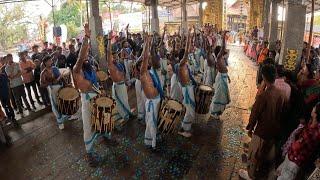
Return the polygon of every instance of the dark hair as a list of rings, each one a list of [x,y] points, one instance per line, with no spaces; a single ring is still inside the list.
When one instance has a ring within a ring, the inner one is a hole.
[[[263,64],[262,70],[262,74],[265,80],[270,83],[274,83],[276,76],[276,70],[274,65],[272,64],[265,64],[264,66]]]
[[[7,57],[12,57],[12,54],[10,53],[5,56]]]
[[[314,77],[314,73],[312,69],[312,65],[310,64],[306,64],[306,67],[309,73],[307,77],[309,79],[313,79]]]
[[[274,59],[273,59],[269,57],[268,58],[267,57],[263,63],[265,65],[275,65],[275,63]]]
[[[218,55],[221,50],[221,46],[216,46],[215,50],[214,51],[215,56],[219,56]]]
[[[42,62],[44,65],[45,66],[46,66],[46,62],[52,58],[51,56],[47,55],[44,57],[43,56]]]
[[[317,122],[320,122],[320,102],[319,102],[315,105],[315,109],[316,113],[315,111],[316,115],[316,118]]]
[[[283,77],[287,74],[286,73],[284,69],[283,66],[279,65],[277,65],[276,68],[277,73],[278,77]]]

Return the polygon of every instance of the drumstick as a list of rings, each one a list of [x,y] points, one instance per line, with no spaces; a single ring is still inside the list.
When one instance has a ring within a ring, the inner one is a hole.
[[[74,82],[72,70],[71,71],[70,67],[67,68],[70,70],[70,74],[71,84],[74,88],[75,87]]]

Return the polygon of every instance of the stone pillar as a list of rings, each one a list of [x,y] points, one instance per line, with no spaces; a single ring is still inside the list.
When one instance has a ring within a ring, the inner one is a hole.
[[[278,40],[278,4],[277,0],[273,0],[271,4],[271,19],[269,31],[269,49],[271,50],[275,50],[276,41]]]
[[[154,31],[158,33],[159,33],[159,25],[158,10],[158,0],[151,0],[151,9],[152,13],[151,26],[151,31],[154,32]]]
[[[303,47],[303,41],[305,25],[306,11],[306,6],[302,4],[301,0],[288,0],[288,2],[286,6],[286,16],[284,26],[284,33],[282,43],[280,56],[280,60],[286,69],[291,71],[296,70],[298,66],[300,63],[300,59]]]
[[[91,37],[90,39],[92,51],[93,55],[97,57],[95,59],[99,62],[100,68],[105,71],[107,70],[106,56],[105,52],[103,36],[102,21],[102,20],[99,14],[99,0],[91,0],[90,3],[90,17],[89,24],[91,31]]]
[[[203,7],[202,9],[203,4],[203,0],[199,0],[199,25],[202,25],[203,23]]]
[[[266,41],[269,37],[269,26],[270,26],[269,22],[269,18],[270,10],[271,0],[265,0],[264,2],[264,6],[263,10],[264,10],[263,18],[264,38]]]
[[[188,29],[187,13],[187,7],[186,0],[182,0],[181,8],[182,14],[182,22],[181,26],[183,27],[181,27],[182,33],[187,33]]]

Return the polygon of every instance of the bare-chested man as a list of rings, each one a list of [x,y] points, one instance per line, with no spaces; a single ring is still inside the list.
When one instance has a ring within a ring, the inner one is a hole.
[[[218,73],[216,77],[216,80],[214,88],[215,88],[215,93],[212,99],[211,105],[211,113],[215,119],[219,119],[219,117],[223,112],[225,109],[226,105],[230,103],[230,98],[228,84],[228,79],[230,83],[230,80],[228,74],[227,75],[228,71],[224,56],[225,56],[226,52],[226,44],[225,40],[226,32],[224,32],[222,39],[222,46],[220,51],[217,57],[217,67]]]
[[[205,86],[206,85],[208,85],[212,87],[214,86],[216,74],[216,56],[213,51],[213,46],[209,44],[208,38],[205,38],[204,40],[205,48],[207,55],[206,53],[205,67],[204,78],[203,78]]]
[[[186,113],[184,118],[182,122],[182,129],[183,130],[179,131],[179,134],[185,137],[191,137],[191,127],[193,120],[194,122],[195,114],[195,104],[194,89],[194,85],[196,85],[196,83],[194,80],[190,70],[188,66],[188,55],[190,51],[191,47],[191,42],[193,38],[191,36],[191,30],[190,28],[187,38],[184,55],[180,62],[178,70],[179,81],[182,87],[183,99],[183,103],[186,108]]]
[[[83,126],[84,136],[84,141],[87,154],[86,153],[86,158],[90,166],[95,167],[99,164],[99,157],[95,154],[93,146],[95,141],[101,134],[96,133],[92,130],[91,121],[91,117],[90,100],[99,94],[98,88],[98,83],[96,73],[88,60],[88,59],[90,32],[88,24],[85,24],[84,28],[85,32],[85,36],[80,50],[79,57],[73,69],[73,75],[74,79],[75,87],[79,89],[81,93],[82,113]],[[116,142],[110,140],[111,134],[103,134],[105,142],[111,145],[116,145]]]
[[[107,63],[109,70],[110,76],[113,82],[112,91],[112,97],[116,102],[116,107],[118,112],[122,119],[126,121],[129,120],[132,115],[129,104],[128,99],[127,88],[125,84],[125,68],[120,62],[116,62],[117,58],[117,54],[116,52],[112,52],[112,47],[111,49],[112,43],[111,41],[112,33],[111,31],[109,34],[108,44],[107,57]]]
[[[145,124],[145,107],[146,97],[143,91],[141,82],[140,77],[140,72],[142,63],[143,55],[141,55],[141,57],[135,62],[134,69],[135,78],[136,78],[135,82],[135,86],[137,102],[138,121],[143,124]]]
[[[155,78],[154,74],[148,71],[149,50],[150,42],[150,38],[145,35],[144,39],[145,39],[144,43],[145,42],[143,51],[142,56],[143,56],[140,77],[143,89],[144,92],[147,99],[146,100],[145,106],[146,110],[146,122],[145,141],[144,139],[145,144],[148,148],[152,148],[154,151],[156,148],[157,124],[158,124],[158,114],[161,102],[161,98],[164,96],[162,91],[160,82]]]
[[[59,112],[57,106],[57,97],[59,89],[61,89],[63,81],[63,78],[59,71],[58,67],[53,66],[53,57],[46,55],[42,60],[45,67],[41,73],[40,78],[40,83],[41,87],[46,88],[48,89],[50,101],[51,103],[52,112],[53,112],[56,118],[60,130],[64,129],[64,122],[69,119],[75,119],[78,117],[64,115]]]

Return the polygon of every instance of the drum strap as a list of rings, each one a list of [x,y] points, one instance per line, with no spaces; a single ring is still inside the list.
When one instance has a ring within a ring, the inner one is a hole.
[[[189,87],[187,85],[184,90],[185,90],[185,93],[186,97],[184,99],[184,103],[186,104],[190,104],[191,105],[193,109],[195,109],[195,105],[196,107],[194,100],[193,101],[190,97],[189,91]]]
[[[126,73],[125,66],[121,63],[117,62],[116,64],[115,62],[115,65],[119,71]]]
[[[53,66],[52,67],[52,71],[55,78],[57,78],[61,75],[59,69],[57,67]]]
[[[161,86],[160,80],[158,75],[154,68],[152,68],[150,73],[150,70],[149,73],[152,79],[154,86],[158,91],[160,95],[161,98],[164,98],[164,94],[163,89]]]
[[[147,111],[150,112],[152,111],[152,115],[155,129],[157,125],[157,119],[155,113],[155,109],[153,100],[159,98],[159,96],[158,96],[156,97],[155,98],[150,100],[149,102]]]
[[[95,71],[91,70],[93,71],[84,71],[84,78],[89,81],[95,86],[98,87],[98,83],[97,78]]]

